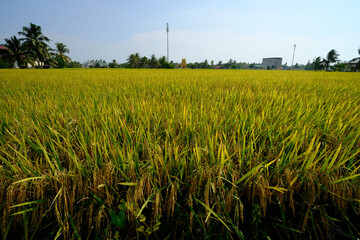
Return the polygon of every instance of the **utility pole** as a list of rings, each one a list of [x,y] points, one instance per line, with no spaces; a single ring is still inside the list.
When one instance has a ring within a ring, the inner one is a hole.
[[[168,37],[169,33],[169,23],[167,23],[166,32],[167,30],[167,62],[169,62],[169,35]]]
[[[292,60],[291,69],[293,70],[294,57],[295,55],[296,44],[294,44],[294,47]]]

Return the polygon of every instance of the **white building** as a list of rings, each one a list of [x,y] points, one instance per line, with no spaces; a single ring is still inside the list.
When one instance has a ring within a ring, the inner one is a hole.
[[[280,57],[274,57],[270,58],[263,58],[262,63],[262,68],[265,69],[276,69],[281,67],[282,63],[282,58]]]

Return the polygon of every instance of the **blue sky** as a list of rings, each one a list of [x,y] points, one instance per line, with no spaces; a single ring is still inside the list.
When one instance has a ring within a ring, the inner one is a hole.
[[[179,63],[183,57],[189,62],[210,60],[227,62],[230,58],[237,61],[254,62],[261,62],[263,57],[283,57],[283,63],[291,64],[293,46],[296,42],[295,62],[304,63],[318,56],[324,57],[332,49],[337,49],[341,60],[349,60],[358,56],[357,50],[360,46],[359,14],[360,0],[320,0],[284,1],[280,0],[234,1],[229,0],[215,1],[208,0],[190,1],[134,0],[130,1],[114,0],[54,0],[50,1],[40,0],[20,0],[1,1],[0,30],[0,44],[4,39],[15,35],[31,22],[41,26],[44,34],[55,42],[63,42],[70,50],[69,56],[74,60],[82,62],[92,59],[103,59],[107,61],[114,59],[123,63],[129,55],[136,52],[143,56],[148,56],[154,53],[157,57],[166,56],[166,22],[170,24],[169,42],[170,46],[170,59]]]

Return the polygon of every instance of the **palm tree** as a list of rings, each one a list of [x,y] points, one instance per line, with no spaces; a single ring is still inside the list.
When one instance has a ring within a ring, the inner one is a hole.
[[[164,68],[164,67],[166,63],[166,58],[167,57],[164,56],[160,57],[158,61],[160,66],[160,68]]]
[[[131,68],[135,68],[139,67],[140,56],[139,53],[134,53],[136,54],[131,54],[128,58],[127,60],[129,65],[130,65]]]
[[[315,59],[314,60],[312,64],[312,65],[314,69],[314,71],[321,70],[323,67],[323,61],[322,63],[321,58],[320,56]]]
[[[354,58],[353,61],[359,60],[358,61],[356,64],[355,69],[356,72],[360,70],[360,57],[356,58]],[[359,56],[360,54],[360,47],[358,50]]]
[[[148,67],[149,60],[148,59],[145,55],[144,57],[140,58],[139,65],[140,68],[144,68]]]
[[[50,42],[50,39],[43,34],[41,30],[41,27],[35,24],[31,23],[30,23],[29,27],[25,26],[23,27],[23,31],[19,33],[18,31],[19,35],[24,36],[24,38],[19,39],[24,41],[24,44],[28,50],[32,52],[35,59],[36,60],[40,62],[40,66],[44,63],[50,59],[49,47],[47,43],[48,42]]]
[[[327,54],[327,58],[323,60],[325,68],[327,69],[329,68],[331,63],[336,63],[334,62],[338,61],[339,54],[337,53],[335,49],[333,49]]]
[[[109,68],[116,68],[118,64],[117,63],[115,59],[114,58],[110,64],[109,62]]]
[[[155,55],[156,54],[153,54],[150,56],[149,63],[150,68],[156,68],[158,64],[158,61]]]
[[[6,43],[3,45],[9,50],[10,54],[6,55],[5,58],[6,60],[10,62],[10,64],[14,66],[16,62],[20,68],[25,68],[26,66],[26,56],[27,54],[24,45],[21,41],[21,40],[16,37],[17,36],[12,36],[10,39],[6,38],[4,39]]]
[[[55,51],[57,52],[57,56],[61,58],[63,62],[67,64],[71,62],[71,60],[67,55],[66,57],[65,53],[69,53],[69,50],[65,44],[57,42],[58,43],[55,43],[56,48]]]

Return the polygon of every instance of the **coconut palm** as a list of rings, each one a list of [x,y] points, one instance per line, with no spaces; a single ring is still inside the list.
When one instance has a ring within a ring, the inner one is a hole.
[[[118,65],[115,59],[113,59],[111,63],[110,62],[108,66],[110,67],[108,68],[117,68],[117,64]]]
[[[331,63],[336,63],[334,62],[338,61],[339,54],[337,53],[335,49],[333,49],[327,54],[327,58],[323,60],[325,68],[326,69],[328,69],[329,68]]]
[[[160,57],[158,61],[159,61],[160,68],[164,68],[166,62],[166,58],[167,57],[163,56],[161,57]]]
[[[149,60],[148,59],[145,55],[144,57],[141,57],[139,62],[139,66],[140,68],[144,68],[148,67]]]
[[[137,68],[139,67],[140,57],[139,53],[134,53],[136,54],[131,54],[128,58],[127,60],[129,65],[130,65],[131,68]]]
[[[149,62],[149,67],[152,68],[156,68],[158,65],[158,61],[155,55],[156,54],[152,54],[150,57]]]
[[[62,59],[62,61],[66,63],[67,64],[71,62],[71,60],[67,55],[66,57],[65,53],[69,53],[69,50],[65,44],[57,42],[58,43],[55,43],[56,48],[55,51],[57,52],[57,56]]]
[[[43,63],[47,62],[50,58],[49,47],[47,43],[51,41],[51,40],[42,33],[41,27],[35,24],[31,23],[28,27],[24,26],[22,32],[18,32],[20,36],[24,36],[19,40],[23,40],[26,47],[29,51],[31,51],[34,59],[40,62],[41,67]]]
[[[54,44],[56,45],[56,51],[60,54],[69,53],[69,49],[66,47],[68,46],[62,43],[58,42]]]
[[[14,66],[16,62],[20,68],[25,68],[26,66],[27,59],[26,58],[27,53],[24,44],[16,36],[12,36],[10,39],[6,38],[5,37],[5,42],[4,46],[9,50],[10,54],[5,55],[5,60],[9,62],[10,64]]]
[[[355,71],[359,71],[360,69],[360,57],[356,58],[354,58],[353,61],[357,61],[355,60],[359,61],[357,62],[355,67]],[[359,56],[360,54],[360,47],[358,50]]]
[[[320,56],[315,59],[314,60],[312,64],[312,65],[314,69],[314,71],[321,70],[324,66],[322,60],[321,62],[321,58]]]

